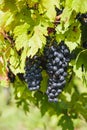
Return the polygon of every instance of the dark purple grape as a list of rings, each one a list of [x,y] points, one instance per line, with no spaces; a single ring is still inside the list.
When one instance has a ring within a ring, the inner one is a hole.
[[[53,71],[57,71],[58,70],[57,66],[53,66]]]
[[[40,65],[41,62],[39,57],[37,56],[32,57],[34,58],[29,58],[31,57],[27,58],[27,60],[25,64],[25,72],[24,77],[26,82],[27,82],[29,90],[34,91],[34,90],[38,90],[39,89],[42,78],[42,74],[41,73],[42,69]]]
[[[66,83],[66,79],[65,78],[67,75],[67,71],[68,63],[70,60],[70,52],[68,48],[64,43],[63,40],[59,45],[56,43],[54,44],[53,42],[53,45],[48,47],[48,48],[45,49],[45,52],[47,61],[46,65],[47,63],[46,67],[48,75],[49,75],[48,86],[46,93],[48,96],[48,101],[51,102],[56,102],[58,101],[57,97],[62,91]],[[49,52],[49,54],[47,57],[47,52]]]
[[[55,63],[59,63],[60,59],[60,58],[57,57],[54,59]]]

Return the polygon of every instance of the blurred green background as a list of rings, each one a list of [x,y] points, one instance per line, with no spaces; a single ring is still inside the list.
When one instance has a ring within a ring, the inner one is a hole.
[[[39,109],[40,108],[38,108],[31,104],[29,113],[25,114],[23,110],[21,109],[23,108],[17,108],[16,103],[16,102],[13,96],[14,95],[13,92],[12,88],[9,92],[9,89],[4,87],[0,87],[0,130],[61,130],[63,129],[59,126],[58,125],[58,120],[60,119],[60,115],[58,118],[58,115],[54,115],[50,117],[48,113],[47,113],[43,116],[42,117]],[[87,124],[83,118],[78,118],[80,119],[76,119],[72,122],[74,122],[74,130],[86,130],[87,128]]]

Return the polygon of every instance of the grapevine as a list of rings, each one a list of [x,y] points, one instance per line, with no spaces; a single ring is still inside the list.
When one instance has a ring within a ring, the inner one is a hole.
[[[11,82],[10,87],[13,87],[14,92],[13,94],[16,100],[17,106],[22,106],[25,111],[28,111],[31,104],[32,104],[39,108],[42,115],[43,115],[47,112],[53,114],[59,114],[60,117],[61,118],[60,123],[62,122],[67,123],[64,121],[71,121],[70,124],[62,129],[69,129],[74,130],[68,127],[72,126],[72,118],[76,118],[82,116],[87,120],[87,108],[86,110],[87,105],[86,100],[87,102],[87,60],[86,62],[87,56],[87,0],[82,1],[80,0],[52,0],[48,1],[44,0],[1,0],[0,3],[0,85],[3,86],[3,81],[6,86],[8,86],[7,82]],[[60,115],[66,116],[63,119]],[[76,116],[72,115],[78,115]]]

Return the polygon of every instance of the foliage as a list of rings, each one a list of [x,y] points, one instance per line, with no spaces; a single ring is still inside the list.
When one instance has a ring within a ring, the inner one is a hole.
[[[43,0],[1,0],[0,3],[0,74],[2,77],[6,75],[7,71],[6,68],[9,61],[9,66],[12,72],[16,77],[15,81],[12,85],[14,88],[14,93],[18,106],[22,106],[26,113],[29,109],[30,104],[36,105],[40,110],[43,116],[47,111],[51,116],[55,114],[62,116],[59,122],[59,126],[60,124],[64,130],[69,129],[73,130],[73,119],[79,118],[79,116],[83,116],[86,121],[87,119],[87,102],[86,104],[87,98],[87,81],[86,77],[87,73],[87,64],[86,60],[87,50],[83,48],[82,43],[87,40],[86,36],[87,28],[87,24],[83,24],[76,18],[79,13],[87,13],[87,0],[81,1],[83,0],[49,0],[51,1]],[[67,83],[65,88],[63,92],[59,97],[59,103],[48,103],[47,97],[45,91],[47,87],[47,82],[48,76],[44,70],[42,73],[44,78],[42,81],[40,90],[36,92],[30,92],[27,87],[27,85],[18,75],[19,73],[24,74],[24,69],[26,57],[33,56],[39,51],[39,55],[42,55],[44,47],[46,44],[46,36],[50,35],[54,40],[55,38],[58,42],[64,40],[70,50],[72,55],[71,54],[72,59],[69,65],[68,72]],[[55,7],[59,8],[60,10],[63,9],[62,14],[56,17],[56,12]],[[48,27],[52,28],[56,31],[48,34]]]

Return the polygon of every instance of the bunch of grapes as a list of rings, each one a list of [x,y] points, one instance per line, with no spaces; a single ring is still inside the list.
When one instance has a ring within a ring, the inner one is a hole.
[[[57,102],[58,100],[57,96],[60,94],[64,87],[66,82],[67,71],[68,63],[70,60],[70,52],[68,48],[64,43],[65,42],[61,42],[58,46],[56,42],[57,41],[53,41],[52,45],[50,47],[49,45],[45,47],[45,56],[47,60],[46,66],[48,75],[49,75],[49,79],[48,84],[47,92],[46,92],[48,96],[48,100],[51,102]]]
[[[26,59],[25,72],[25,73],[24,77],[26,82],[27,82],[29,90],[38,90],[40,88],[40,84],[42,79],[42,77],[41,73],[42,69],[40,65],[41,63],[40,58],[37,56],[32,57],[34,58],[30,58],[30,57]]]
[[[45,69],[48,74],[49,77],[48,82],[48,87],[46,93],[48,96],[48,100],[51,102],[57,102],[58,100],[57,96],[61,93],[66,83],[67,70],[68,64],[70,60],[70,52],[68,48],[64,42],[63,41],[59,44],[54,40],[48,36],[46,39],[47,39],[46,45],[44,49],[44,55],[40,57],[38,55],[33,57],[34,58],[30,58],[30,57],[26,59],[25,70],[25,74],[24,76],[26,83],[27,81],[28,87],[30,90],[38,90],[40,88],[40,84],[42,79],[42,77],[41,73],[42,69]],[[43,62],[44,60],[44,64]]]

